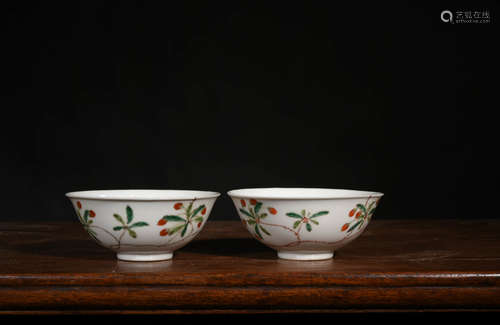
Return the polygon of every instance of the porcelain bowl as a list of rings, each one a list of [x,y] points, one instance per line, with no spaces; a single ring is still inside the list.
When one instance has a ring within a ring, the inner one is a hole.
[[[366,229],[383,194],[375,192],[335,189],[305,188],[253,188],[233,190],[228,192],[245,227],[259,241],[277,251],[280,258],[295,260],[319,260],[332,258],[335,251],[358,237]]]
[[[155,261],[172,259],[174,251],[189,243],[203,228],[208,218],[219,193],[206,191],[174,190],[98,190],[89,191],[72,192],[65,194],[72,202],[79,220],[91,238],[99,244],[116,252],[118,259],[129,261]]]

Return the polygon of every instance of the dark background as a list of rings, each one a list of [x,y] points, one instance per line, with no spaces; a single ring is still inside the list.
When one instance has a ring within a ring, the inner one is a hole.
[[[64,193],[77,190],[139,188],[216,190],[222,193],[234,188],[280,186],[325,187],[381,191],[386,194],[375,218],[482,218],[499,216],[494,207],[498,195],[496,165],[498,121],[493,114],[498,108],[498,50],[497,6],[494,2],[444,3],[400,2],[396,3],[276,2],[146,2],[28,2],[2,3],[2,80],[1,143],[2,219],[77,219]],[[439,17],[443,10],[489,10],[492,19],[490,24],[444,24]],[[218,201],[212,214],[212,219],[237,219],[236,212],[225,194]]]

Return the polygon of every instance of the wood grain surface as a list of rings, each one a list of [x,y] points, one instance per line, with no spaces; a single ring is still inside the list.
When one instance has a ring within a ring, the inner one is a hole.
[[[500,222],[492,220],[465,221],[461,220],[374,220],[362,236],[337,252],[334,260],[301,262],[277,259],[275,252],[254,240],[238,221],[210,221],[199,237],[176,253],[173,260],[161,262],[125,262],[116,260],[114,253],[95,244],[78,223],[26,223],[6,222],[0,223],[0,313],[158,313],[260,313],[299,312],[432,311],[500,310]]]

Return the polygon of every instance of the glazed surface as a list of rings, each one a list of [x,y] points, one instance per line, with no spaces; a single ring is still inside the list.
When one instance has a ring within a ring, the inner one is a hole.
[[[274,188],[256,188],[240,189],[229,191],[228,195],[235,197],[263,199],[331,199],[376,197],[380,197],[384,194],[378,192],[362,191],[355,190],[337,189],[315,188],[282,188],[276,187]]]

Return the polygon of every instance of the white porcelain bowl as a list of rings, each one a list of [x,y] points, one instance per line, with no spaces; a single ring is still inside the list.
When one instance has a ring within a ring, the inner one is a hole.
[[[130,261],[155,261],[171,259],[174,251],[189,243],[202,229],[206,222],[217,198],[220,194],[216,192],[179,190],[100,190],[98,191],[84,191],[67,193],[66,196],[71,200],[80,221],[90,236],[99,244],[116,252],[118,259]]]
[[[333,258],[335,250],[347,244],[359,236],[366,228],[383,193],[350,190],[309,188],[254,188],[234,190],[227,193],[232,199],[243,223],[251,234],[258,240],[277,251],[280,258],[296,260],[317,260]]]

